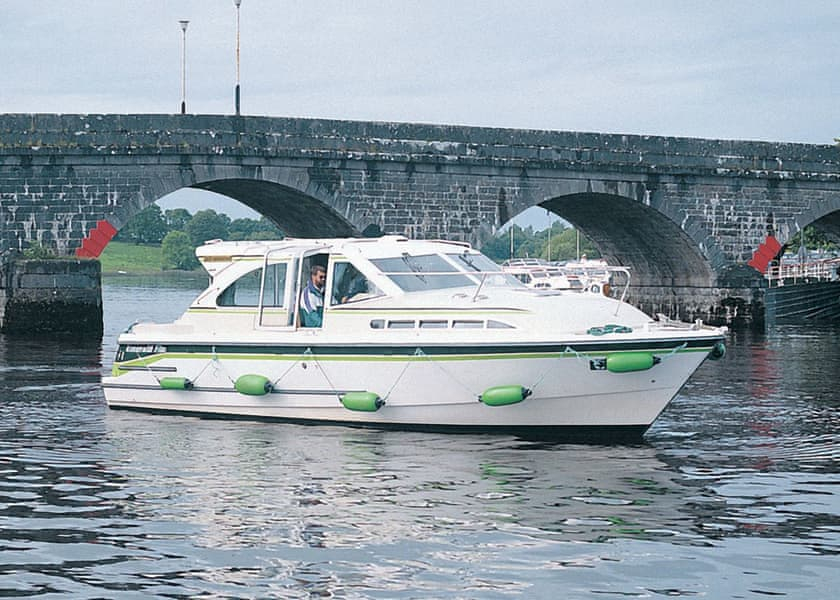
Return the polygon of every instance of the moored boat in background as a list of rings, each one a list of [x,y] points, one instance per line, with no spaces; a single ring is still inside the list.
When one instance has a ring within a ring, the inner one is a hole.
[[[614,279],[618,276],[624,285],[623,297],[630,282],[630,274],[628,268],[611,266],[601,259],[587,259],[584,254],[579,260],[554,263],[541,259],[525,258],[509,259],[502,264],[502,270],[513,275],[527,286],[536,289],[560,289],[594,293],[610,296],[614,286]]]
[[[765,318],[768,325],[783,324],[799,324],[836,323],[840,322],[840,257],[833,257],[811,260],[789,260],[770,266],[765,274],[768,286],[765,292]]]

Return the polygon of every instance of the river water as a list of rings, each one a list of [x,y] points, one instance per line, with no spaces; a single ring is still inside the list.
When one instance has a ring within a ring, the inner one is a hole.
[[[0,595],[81,598],[653,598],[682,596],[712,598],[836,598],[840,584],[840,418],[838,329],[780,328],[765,333],[731,333],[726,359],[704,364],[639,445],[593,446],[536,443],[499,435],[446,435],[153,415],[106,409],[99,381],[110,368],[117,334],[136,319],[166,321],[178,315],[198,292],[188,286],[155,287],[105,281],[105,335],[101,347],[0,338]]]

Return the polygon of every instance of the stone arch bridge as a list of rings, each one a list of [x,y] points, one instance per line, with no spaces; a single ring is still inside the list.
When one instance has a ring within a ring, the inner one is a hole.
[[[189,115],[114,115],[0,114],[0,250],[8,256],[36,242],[67,256],[95,254],[135,213],[172,191],[191,186],[229,196],[263,214],[291,236],[310,237],[358,235],[369,228],[421,238],[444,238],[468,241],[479,246],[515,215],[532,206],[542,206],[569,221],[591,239],[610,263],[628,266],[633,274],[630,300],[649,312],[714,322],[761,319],[763,277],[746,263],[769,234],[783,244],[809,224],[840,240],[840,151],[834,146],[392,123],[282,118]]]

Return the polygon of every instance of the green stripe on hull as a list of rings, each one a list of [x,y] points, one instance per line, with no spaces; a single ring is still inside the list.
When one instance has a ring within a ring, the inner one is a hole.
[[[409,349],[401,348],[399,350],[411,350],[411,354],[385,354],[381,353],[349,354],[320,354],[304,351],[297,353],[246,353],[168,352],[143,357],[114,364],[112,372],[115,376],[128,372],[119,368],[123,366],[149,366],[164,359],[221,360],[280,361],[297,361],[304,360],[330,362],[334,361],[355,362],[392,362],[447,361],[514,360],[575,358],[603,357],[626,352],[629,350],[599,351],[595,350],[591,351],[503,352],[451,354],[434,354],[435,348],[414,347]],[[673,352],[680,353],[711,352],[713,345],[690,348],[647,348],[647,352],[662,354]],[[359,348],[354,349],[359,352]]]

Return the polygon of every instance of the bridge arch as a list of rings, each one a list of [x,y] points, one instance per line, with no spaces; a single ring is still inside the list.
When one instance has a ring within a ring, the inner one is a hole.
[[[781,227],[778,236],[780,243],[786,244],[802,229],[808,226],[812,226],[834,242],[840,244],[840,195],[836,195],[822,202],[816,203],[810,209],[793,218],[787,220],[785,227]]]
[[[617,195],[598,193],[580,193],[556,197],[539,204],[568,221],[590,239],[608,263],[628,267],[635,282],[639,285],[666,285],[682,287],[712,287],[715,283],[715,275],[699,246],[682,228],[663,213],[635,200]]]
[[[293,188],[277,183],[249,179],[235,178],[202,182],[191,187],[217,193],[238,201],[269,219],[287,235],[293,237],[313,238],[318,237],[342,237],[359,235],[358,229],[348,220],[325,202]]]
[[[174,176],[153,181],[147,190],[142,190],[135,197],[135,201],[122,203],[119,211],[113,214],[112,219],[118,230],[142,209],[175,191],[186,188],[204,190],[228,197],[250,208],[271,221],[288,236],[309,238],[358,236],[361,230],[344,215],[339,213],[331,199],[308,193],[282,183],[238,176],[198,181],[189,185],[181,185],[182,179]]]

